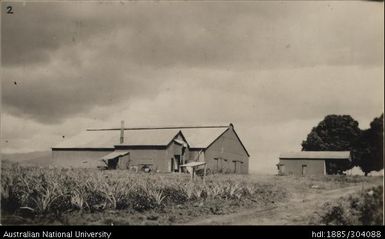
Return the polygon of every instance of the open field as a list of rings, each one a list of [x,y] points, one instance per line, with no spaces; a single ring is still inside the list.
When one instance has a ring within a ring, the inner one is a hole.
[[[324,203],[358,193],[363,194],[375,186],[382,185],[383,177],[343,176],[303,177],[240,175],[209,175],[204,182],[199,178],[192,183],[188,175],[174,174],[129,174],[124,170],[105,171],[78,169],[56,169],[23,167],[13,164],[2,164],[1,191],[2,224],[68,224],[75,225],[90,224],[94,225],[109,224],[151,225],[156,224],[298,224],[324,223],[316,217],[329,208]],[[382,207],[371,209],[382,211]],[[373,205],[377,205],[381,201],[375,201]],[[382,192],[382,187],[375,190]]]

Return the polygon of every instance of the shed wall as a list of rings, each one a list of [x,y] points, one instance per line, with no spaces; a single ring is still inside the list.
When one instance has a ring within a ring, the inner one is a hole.
[[[228,173],[247,174],[249,169],[249,158],[241,143],[238,139],[233,130],[230,128],[222,135],[209,147],[205,150],[205,154],[204,156],[207,163],[207,166],[211,171]]]
[[[191,150],[190,148],[189,153],[188,162],[192,162],[197,161],[201,162],[205,161],[204,158],[204,153],[203,149],[195,149]]]
[[[325,160],[317,160],[295,159],[280,159],[279,163],[280,167],[280,174],[287,175],[300,175],[301,177],[303,170],[303,165],[307,165],[304,173],[306,175],[324,175],[325,173]]]
[[[167,168],[167,163],[165,159],[166,154],[166,150],[164,149],[126,149],[129,153],[130,157],[129,162],[129,166],[138,166],[146,164],[152,165],[152,169],[156,171],[158,170],[161,172],[166,172]],[[123,146],[122,149],[124,149]]]
[[[110,150],[96,150],[98,151],[92,150],[60,150],[54,149],[53,151],[52,149],[53,166],[60,167],[69,168],[73,167],[74,168],[97,168],[98,166],[102,166],[105,164],[99,159],[115,150],[112,149]]]

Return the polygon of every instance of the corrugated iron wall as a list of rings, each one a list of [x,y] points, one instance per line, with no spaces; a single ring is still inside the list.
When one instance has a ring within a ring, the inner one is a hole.
[[[206,149],[205,154],[205,159],[208,165],[208,168],[212,171],[221,171],[227,173],[247,174],[249,169],[249,157],[236,136],[233,130],[229,129],[208,148]]]

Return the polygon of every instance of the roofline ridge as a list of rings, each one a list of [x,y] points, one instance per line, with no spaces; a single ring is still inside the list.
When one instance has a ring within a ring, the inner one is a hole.
[[[230,125],[223,126],[225,125],[212,125],[210,126],[174,126],[156,127],[134,127],[124,128],[124,130],[152,130],[157,129],[155,130],[172,129],[187,129],[206,128],[228,128],[229,126]],[[108,128],[94,129],[90,128],[92,129],[86,129],[86,131],[106,131],[121,130],[121,128]]]

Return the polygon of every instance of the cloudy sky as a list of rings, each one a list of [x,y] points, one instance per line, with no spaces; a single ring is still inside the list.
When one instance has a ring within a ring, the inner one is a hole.
[[[121,2],[3,3],[1,16],[2,90],[1,140],[3,153],[24,152],[46,150],[62,140],[62,136],[72,136],[90,127],[118,127],[122,118],[128,126],[211,125],[233,123],[251,156],[251,171],[274,173],[278,154],[283,151],[297,151],[311,129],[328,114],[349,114],[359,122],[361,128],[367,128],[371,120],[382,113],[384,92],[384,5],[380,2],[342,1],[282,2],[278,1],[248,2],[158,2]],[[4,14],[7,5],[12,5],[14,14]]]

